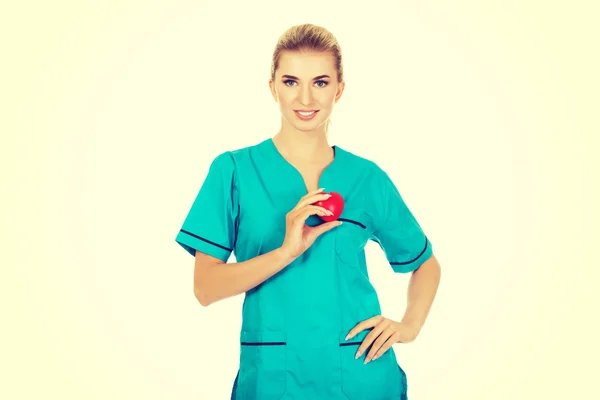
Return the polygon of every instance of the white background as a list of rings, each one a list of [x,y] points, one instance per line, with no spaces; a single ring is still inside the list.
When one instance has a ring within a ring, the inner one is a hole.
[[[595,289],[599,263],[591,248],[597,242],[598,162],[592,159],[598,148],[598,32],[592,32],[594,11],[578,3],[520,1],[396,2],[278,2],[116,1],[89,3],[63,1],[37,4],[21,2],[1,12],[2,61],[2,221],[3,315],[0,397],[8,399],[228,399],[237,367],[242,295],[202,308],[192,294],[193,258],[173,241],[215,154],[260,142],[280,129],[279,109],[267,90],[271,55],[279,35],[292,25],[309,22],[327,27],[342,43],[347,87],[332,116],[330,142],[379,163],[392,177],[429,237],[442,267],[442,284],[424,329],[415,343],[395,346],[398,359],[408,375],[410,400],[590,399],[597,398],[598,327]],[[366,248],[372,278],[386,317],[400,319],[405,307],[408,275],[394,274],[376,244]]]

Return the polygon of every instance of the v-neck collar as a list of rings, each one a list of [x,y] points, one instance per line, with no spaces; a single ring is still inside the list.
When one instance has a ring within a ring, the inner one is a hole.
[[[272,138],[268,138],[261,143],[261,148],[270,162],[273,162],[273,168],[282,168],[289,171],[299,177],[299,178],[302,183],[305,194],[308,192],[304,178],[298,169],[287,160],[283,156],[279,151]],[[343,157],[343,149],[339,148],[339,146],[334,145],[330,147],[334,150],[334,158],[323,170],[319,179],[319,188],[324,187],[326,188],[327,183],[341,161],[341,157]]]

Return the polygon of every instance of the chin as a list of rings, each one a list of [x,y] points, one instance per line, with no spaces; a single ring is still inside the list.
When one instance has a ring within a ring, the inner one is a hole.
[[[307,135],[317,135],[321,133],[317,130],[321,127],[322,124],[314,124],[309,127],[305,126],[299,126],[297,125],[295,126],[297,130],[302,132],[306,134]]]

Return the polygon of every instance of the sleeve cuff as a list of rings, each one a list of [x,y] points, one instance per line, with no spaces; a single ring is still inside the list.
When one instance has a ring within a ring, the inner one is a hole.
[[[432,256],[433,252],[431,243],[427,237],[424,247],[415,258],[407,261],[395,261],[389,260],[392,268],[394,272],[399,273],[407,273],[415,271],[417,269],[426,261]]]
[[[204,238],[181,228],[175,239],[190,255],[195,256],[196,250],[220,259],[225,262],[228,260],[233,250],[227,247]]]

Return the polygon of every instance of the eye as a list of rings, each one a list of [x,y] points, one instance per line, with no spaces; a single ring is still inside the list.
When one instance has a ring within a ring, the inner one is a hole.
[[[320,80],[315,83],[319,84],[317,83],[323,83],[323,85],[318,87],[322,88],[326,86],[327,86],[328,82],[326,81]]]
[[[286,86],[292,86],[287,84],[291,82],[294,83],[296,82],[293,80],[285,80],[284,83]]]

